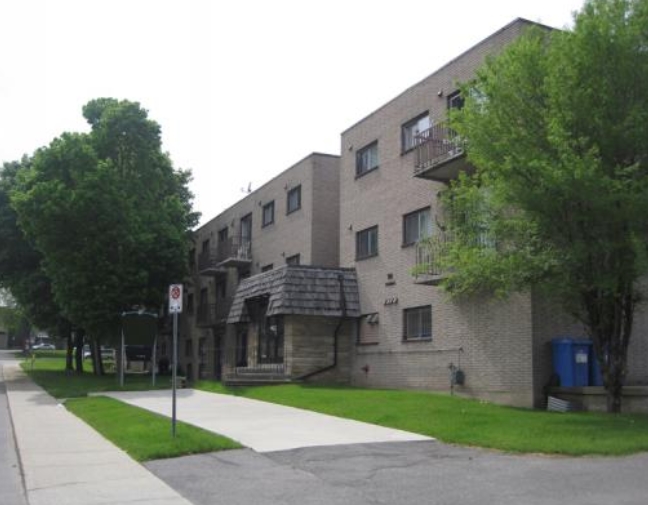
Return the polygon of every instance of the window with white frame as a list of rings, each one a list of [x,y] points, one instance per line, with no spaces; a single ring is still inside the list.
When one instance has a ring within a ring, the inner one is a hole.
[[[378,254],[378,226],[374,226],[358,232],[356,233],[356,259],[359,260],[375,256]]]
[[[360,176],[378,167],[378,142],[376,141],[357,151],[356,156],[356,176]]]
[[[409,121],[402,126],[402,152],[406,152],[412,149],[421,142],[419,135],[431,127],[430,117],[428,112],[427,112]]]
[[[289,190],[287,196],[287,215],[301,208],[301,184]]]
[[[432,311],[430,305],[423,306],[405,309],[403,312],[404,326],[404,340],[413,340],[432,339]]]
[[[411,245],[431,236],[432,232],[432,225],[430,208],[428,207],[405,215],[403,218],[403,245]]]

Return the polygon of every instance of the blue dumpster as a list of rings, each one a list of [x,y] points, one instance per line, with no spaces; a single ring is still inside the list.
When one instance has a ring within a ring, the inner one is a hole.
[[[552,349],[554,372],[560,377],[560,387],[583,387],[589,385],[590,365],[590,349],[592,345],[591,341],[582,339],[562,338],[557,338],[552,340]]]
[[[603,379],[601,370],[597,356],[592,344],[590,356],[590,369],[589,386],[603,386]]]

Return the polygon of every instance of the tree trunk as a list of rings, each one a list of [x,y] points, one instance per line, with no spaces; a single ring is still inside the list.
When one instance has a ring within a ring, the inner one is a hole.
[[[73,361],[73,346],[74,348],[72,332],[70,325],[66,323],[65,327],[61,326],[67,343],[66,356],[66,364],[65,366],[66,374],[70,374],[74,372]]]
[[[618,294],[603,293],[599,291],[590,294],[584,298],[588,317],[586,323],[591,332],[591,336],[603,376],[604,386],[607,394],[606,399],[607,413],[620,413],[622,406],[622,392],[627,370],[627,353],[632,330],[634,313],[637,297],[634,293],[632,283]]]
[[[75,336],[75,358],[76,374],[83,374],[83,350],[85,331],[81,329],[77,329]]]

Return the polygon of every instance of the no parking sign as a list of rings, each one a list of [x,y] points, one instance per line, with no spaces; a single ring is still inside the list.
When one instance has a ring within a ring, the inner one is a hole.
[[[169,286],[169,313],[182,313],[182,308],[183,288],[182,284],[173,284]]]

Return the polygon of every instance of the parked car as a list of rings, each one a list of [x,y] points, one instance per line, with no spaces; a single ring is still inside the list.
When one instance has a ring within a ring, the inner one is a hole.
[[[55,345],[54,345],[50,343],[38,343],[32,346],[32,350],[54,350],[56,349]]]
[[[114,361],[116,356],[115,349],[111,348],[107,348],[102,346],[101,349],[101,356],[103,361]],[[83,352],[83,358],[86,359],[91,358],[91,350],[89,345],[84,345]]]

